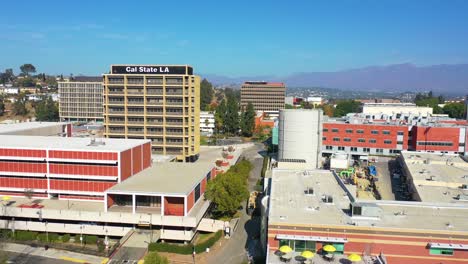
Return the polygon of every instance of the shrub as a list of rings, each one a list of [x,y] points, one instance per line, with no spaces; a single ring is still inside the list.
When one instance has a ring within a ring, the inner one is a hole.
[[[37,239],[38,241],[43,242],[47,242],[47,237],[46,233],[40,233],[39,235],[38,233]]]
[[[5,229],[1,229],[0,232],[0,239],[8,239],[13,237],[13,234],[11,230]]]
[[[97,247],[99,252],[103,252],[105,249],[105,245],[103,240],[101,239],[100,238],[97,242]]]
[[[29,231],[19,230],[15,232],[15,238],[16,240],[25,241],[29,241],[36,240],[37,236],[38,236],[38,232]]]
[[[74,242],[77,243],[81,243],[80,238],[80,234],[76,234],[74,237]]]
[[[62,242],[66,243],[70,241],[70,234],[64,234],[61,238]]]
[[[49,233],[49,242],[56,242],[60,240],[60,236],[56,233]]]
[[[84,242],[87,244],[96,244],[98,240],[98,237],[93,235],[86,235],[84,238]]]
[[[219,230],[221,231],[216,232],[214,236],[207,240],[199,244],[193,245],[194,244],[181,245],[165,243],[150,243],[147,249],[151,252],[155,251],[160,252],[164,252],[189,255],[192,254],[194,249],[196,253],[201,253],[206,251],[206,249],[211,247],[223,236],[223,231]]]

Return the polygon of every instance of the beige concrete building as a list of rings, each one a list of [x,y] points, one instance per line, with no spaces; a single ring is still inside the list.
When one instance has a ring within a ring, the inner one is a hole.
[[[241,106],[244,110],[249,102],[253,104],[255,112],[256,111],[273,112],[277,112],[281,109],[285,109],[285,94],[286,88],[284,83],[272,82],[253,82],[249,81],[244,83],[241,88]]]
[[[58,82],[59,100],[59,113],[61,121],[81,121],[86,122],[95,121],[103,121],[103,96],[102,77],[90,77],[80,76],[71,81]]]
[[[176,156],[178,160],[194,161],[198,158],[200,137],[200,77],[193,74],[193,67],[186,65],[111,65],[111,74],[104,74],[104,135],[111,138],[143,138],[152,140],[152,150],[154,154],[171,155]]]

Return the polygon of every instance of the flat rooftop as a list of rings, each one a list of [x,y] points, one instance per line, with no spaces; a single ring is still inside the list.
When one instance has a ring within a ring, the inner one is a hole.
[[[221,158],[222,147],[201,147],[200,152],[200,157],[195,163],[165,162],[153,162],[152,166],[116,185],[109,189],[108,192],[133,193],[171,194],[176,195],[185,195],[190,193],[193,189],[215,166],[216,159]]]
[[[357,216],[351,216],[344,211],[350,208],[351,199],[355,199],[352,191],[354,186],[342,185],[331,171],[319,170],[288,170],[274,169],[273,172],[270,199],[269,225],[279,225],[283,224],[339,226],[345,226],[351,228],[356,225],[380,228],[417,229],[423,230],[456,231],[468,232],[468,204],[454,204],[429,202],[381,201],[371,201],[357,200],[356,202],[362,203],[372,207],[376,207],[380,212],[377,217]],[[322,199],[326,196],[330,196],[334,199],[332,203],[327,203]],[[307,194],[306,189],[313,189],[313,194]]]
[[[0,135],[12,134],[32,129],[45,128],[61,126],[68,124],[64,122],[20,122],[22,123],[1,124],[0,125]]]
[[[459,202],[468,204],[468,202],[461,201],[456,197],[459,195],[468,195],[468,191],[461,188],[464,184],[468,185],[468,162],[464,161],[459,155],[448,154],[425,153],[408,151],[402,151],[401,155],[402,161],[410,175],[406,175],[413,181],[413,185],[422,202],[446,202],[455,203]]]
[[[90,138],[64,137],[27,136],[4,135],[0,135],[1,147],[5,148],[32,149],[68,150],[83,151],[123,151],[150,142],[150,140],[130,139],[119,139],[97,138],[95,142],[102,142],[106,144],[100,144],[90,145],[91,141]]]

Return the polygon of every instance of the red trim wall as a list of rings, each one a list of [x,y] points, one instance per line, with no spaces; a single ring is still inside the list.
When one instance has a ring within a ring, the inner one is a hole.
[[[142,146],[137,146],[132,149],[132,164],[133,162],[132,171],[132,175],[133,175],[141,171],[142,169]]]
[[[82,175],[86,175],[107,176],[111,176],[115,177],[118,176],[118,166],[92,165],[83,165],[61,164],[49,164],[49,173],[54,174],[59,174]]]
[[[60,194],[59,197],[59,199],[72,199],[87,200],[91,200],[102,201],[105,199],[102,197],[91,196],[79,195],[66,195]]]
[[[50,182],[50,189],[53,190],[66,190],[73,191],[96,192],[103,192],[114,185],[115,183],[116,182],[93,181],[71,180],[59,180],[51,179]]]
[[[403,132],[403,151],[408,149],[408,126],[386,125],[356,124],[325,123],[323,125],[323,129],[328,129],[328,131],[324,131],[323,135],[326,139],[321,141],[324,146],[339,146],[362,147],[371,148],[392,149],[396,149],[397,145],[397,132]],[[377,143],[370,143],[368,139],[376,139]],[[383,140],[392,140],[391,144],[385,144]],[[353,133],[346,133],[346,129],[352,129]],[[379,134],[372,134],[371,130],[377,130]],[[365,142],[358,142],[359,138],[365,139]],[[357,129],[363,130],[362,134],[357,133]],[[350,138],[351,142],[344,141],[344,138]],[[390,131],[390,134],[383,134],[383,131]],[[341,141],[333,141],[333,138],[339,138]],[[338,132],[332,132],[332,129],[338,129]]]
[[[201,194],[204,194],[206,190],[207,180],[206,176],[202,181],[201,184],[201,189],[200,187],[201,191]]]
[[[0,161],[0,171],[11,172],[15,172],[36,173],[42,173],[46,174],[47,172],[47,164],[43,163],[25,162],[4,161]]]
[[[450,243],[454,244],[458,243],[462,244],[466,244],[465,240],[416,237],[394,236],[384,236],[377,234],[359,234],[349,233],[353,230],[348,230],[341,235],[337,234],[329,234],[322,232],[306,231],[284,230],[269,230],[268,243],[272,251],[276,250],[279,246],[279,241],[275,238],[277,234],[294,235],[340,237],[348,239],[348,243],[345,243],[345,253],[356,252],[356,253],[369,252],[375,256],[382,252],[386,256],[390,263],[449,263],[462,263],[459,261],[450,261],[450,258],[463,259],[468,259],[468,251],[454,250],[454,256],[430,255],[427,245],[430,242]],[[317,241],[316,246],[317,252],[322,248],[322,243]],[[275,226],[271,226],[268,228],[275,228]],[[419,256],[424,258],[413,258]],[[398,255],[398,257],[390,257],[393,256]],[[363,242],[364,239],[369,240]],[[385,234],[390,235],[391,233]]]
[[[8,156],[21,157],[25,157],[46,158],[46,151],[44,150],[39,150],[19,149],[8,149],[0,148],[0,156]]]
[[[45,178],[41,178],[19,177],[13,177],[9,176],[7,177],[0,177],[1,189],[1,187],[10,188],[15,188],[34,189],[47,189],[47,179]],[[24,197],[24,192],[23,195]]]
[[[0,191],[0,195],[16,196],[19,197],[25,197],[25,193],[23,192],[12,192],[4,191]],[[33,196],[36,197],[48,197],[48,194],[42,193],[34,193]]]
[[[126,179],[131,176],[132,172],[132,165],[131,161],[132,157],[131,149],[130,149],[123,152],[121,152],[120,164],[121,174],[121,181],[122,181]]]
[[[414,150],[421,151],[443,151],[458,152],[460,132],[460,128],[440,127],[418,127],[414,126],[412,130],[412,146]],[[418,140],[419,142],[431,141],[450,142],[454,145],[450,146],[431,146],[417,145]]]
[[[164,202],[164,215],[169,215],[184,216],[184,198],[182,197],[165,197]]]
[[[143,168],[147,168],[151,166],[151,144],[150,142],[143,145]]]
[[[117,153],[113,152],[95,152],[73,151],[68,151],[50,150],[49,153],[49,158],[66,159],[82,159],[87,160],[85,159],[92,160],[108,160],[117,161]]]
[[[194,198],[195,190],[191,190],[193,191],[187,196],[187,213],[191,210],[194,204]]]
[[[107,206],[108,208],[114,205],[114,202],[115,204],[113,197],[112,199],[112,195],[107,194]]]

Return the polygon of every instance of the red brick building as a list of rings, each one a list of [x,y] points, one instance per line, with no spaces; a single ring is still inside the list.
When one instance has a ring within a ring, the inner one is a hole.
[[[132,140],[100,139],[94,142],[87,138],[74,138],[1,135],[0,139],[2,143],[0,147],[0,191],[1,195],[20,196],[30,195],[34,197],[45,197],[63,199],[104,200],[104,193],[107,189],[150,166],[151,160],[151,148],[149,140]]]

